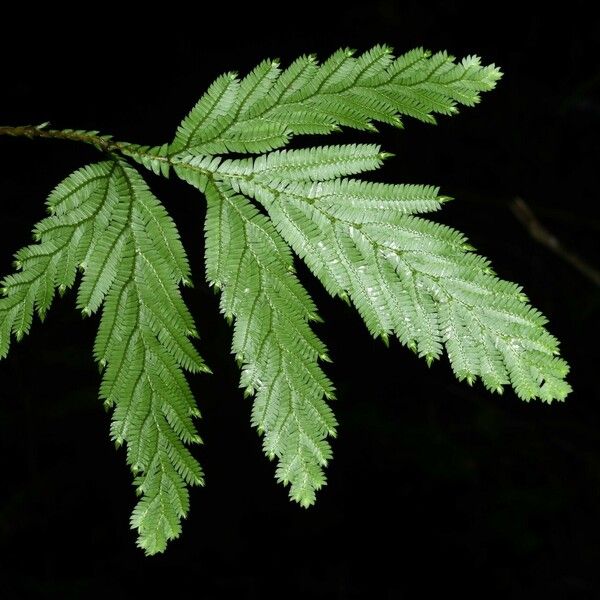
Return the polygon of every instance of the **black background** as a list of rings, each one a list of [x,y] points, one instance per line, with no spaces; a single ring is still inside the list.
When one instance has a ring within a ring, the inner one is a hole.
[[[445,359],[431,368],[394,342],[389,350],[369,337],[356,312],[327,297],[308,273],[300,269],[326,323],[317,327],[335,362],[326,368],[339,390],[335,408],[340,424],[327,484],[314,508],[306,511],[288,502],[249,424],[250,402],[237,390],[237,369],[229,352],[230,330],[219,315],[217,299],[203,282],[202,197],[185,183],[148,176],[151,186],[177,221],[195,273],[195,288],[184,292],[201,332],[200,350],[215,373],[190,379],[204,417],[198,425],[206,444],[194,451],[206,471],[207,487],[191,491],[192,508],[182,536],[160,557],[144,558],[127,523],[135,498],[122,450],[116,453],[108,437],[109,419],[96,395],[100,377],[90,352],[98,319],[79,319],[72,294],[55,303],[43,327],[39,323],[0,365],[0,592],[6,598],[128,598],[170,587],[175,598],[187,591],[200,598],[284,597],[371,598],[419,597],[438,588],[451,593],[473,588],[483,593],[589,597],[600,591],[600,410],[597,389],[598,287],[533,239],[509,211],[508,203],[519,194],[563,244],[597,267],[600,94],[598,20],[587,13],[585,3],[571,2],[560,10],[483,6],[473,11],[456,2],[381,2],[358,7],[317,5],[240,8],[227,5],[191,14],[184,9],[151,29],[142,20],[124,23],[116,10],[76,25],[32,15],[5,22],[1,53],[0,123],[9,125],[51,121],[53,126],[101,130],[121,139],[150,144],[168,141],[179,121],[211,81],[225,69],[246,72],[265,57],[280,57],[284,64],[306,51],[324,56],[343,45],[363,50],[384,41],[401,52],[420,45],[461,55],[476,53],[502,67],[505,77],[480,105],[434,127],[407,120],[405,131],[385,131],[375,138],[347,130],[336,141],[378,140],[395,155],[376,176],[384,181],[434,183],[457,199],[434,218],[463,230],[503,277],[522,283],[533,303],[546,314],[573,368],[570,380],[575,390],[565,404],[522,403],[508,390],[501,398],[456,382]],[[0,273],[10,273],[12,252],[30,241],[31,224],[44,216],[43,201],[49,190],[71,171],[98,157],[93,149],[67,142],[0,138],[0,187],[2,198]]]

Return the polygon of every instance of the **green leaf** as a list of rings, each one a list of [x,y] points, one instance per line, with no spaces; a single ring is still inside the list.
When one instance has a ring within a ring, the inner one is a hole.
[[[455,375],[471,385],[479,377],[490,390],[499,392],[510,383],[521,398],[563,399],[570,389],[564,378],[569,367],[557,355],[557,341],[545,330],[542,316],[526,304],[520,287],[495,277],[487,260],[475,254],[462,233],[412,215],[438,210],[450,197],[440,195],[437,187],[425,185],[392,185],[354,179],[347,177],[379,168],[388,156],[377,144],[354,144],[271,151],[298,134],[331,133],[344,126],[373,131],[376,121],[400,127],[404,115],[434,124],[436,114],[454,115],[459,105],[473,106],[483,92],[492,89],[502,74],[495,66],[482,66],[475,56],[458,62],[445,53],[432,54],[419,48],[395,59],[389,47],[377,46],[356,58],[351,50],[339,50],[320,66],[313,56],[303,56],[282,72],[277,64],[267,60],[243,80],[231,75],[218,79],[181,125],[171,146],[171,161],[177,175],[205,193],[208,201],[206,224],[206,272],[209,283],[222,291],[221,309],[228,320],[235,320],[234,351],[243,368],[242,385],[248,394],[256,394],[252,421],[264,435],[265,452],[279,460],[277,478],[292,483],[292,496],[307,504],[324,481],[319,465],[330,456],[320,437],[307,442],[301,432],[316,427],[294,421],[295,397],[290,388],[288,371],[302,364],[301,358],[320,356],[294,318],[285,320],[282,315],[317,313],[283,284],[295,276],[284,240],[306,264],[331,295],[353,303],[372,334],[387,343],[391,334],[430,364],[446,351]],[[221,158],[229,152],[259,154],[254,157]],[[270,221],[247,201],[250,197],[266,210]],[[297,377],[315,383],[314,370]],[[327,397],[328,392],[316,385],[311,393]],[[296,356],[294,365],[283,360],[287,356]],[[246,147],[241,139],[254,140]]]
[[[571,389],[563,380],[569,370],[567,364],[558,357],[558,341],[544,329],[545,318],[524,301],[521,287],[498,278],[492,274],[487,260],[472,252],[463,235],[457,231],[407,214],[440,207],[436,189],[422,186],[387,186],[352,180],[327,181],[320,183],[275,180],[270,184],[259,172],[257,177],[250,171],[246,176],[250,183],[239,187],[254,194],[267,210],[277,229],[332,294],[350,297],[373,336],[385,339],[391,334],[429,361],[440,356],[444,344],[455,376],[470,383],[479,377],[490,391],[501,392],[504,385],[511,384],[521,399],[563,400]]]
[[[218,78],[179,125],[173,142],[153,147],[114,142],[98,133],[37,127],[2,128],[4,133],[82,140],[109,154],[111,159],[80,169],[68,177],[48,196],[49,215],[34,227],[34,242],[15,253],[16,272],[3,279],[0,303],[0,358],[7,355],[13,335],[18,340],[30,331],[36,312],[43,320],[58,289],[60,295],[75,285],[78,271],[82,272],[76,303],[85,316],[102,311],[93,353],[103,372],[99,395],[112,410],[111,436],[117,446],[124,444],[139,497],[130,522],[138,531],[138,545],[151,555],[162,551],[181,531],[181,522],[189,510],[189,486],[203,484],[203,472],[187,446],[201,442],[193,420],[200,414],[183,371],[209,372],[190,338],[197,336],[195,323],[181,295],[180,285],[191,285],[191,270],[175,224],[136,170],[115,155],[129,158],[160,176],[175,174],[204,193],[208,203],[204,228],[207,282],[220,292],[220,310],[233,326],[232,352],[241,368],[240,388],[253,399],[251,422],[261,435],[265,454],[277,462],[276,479],[289,487],[290,497],[307,508],[323,485],[337,423],[330,406],[335,390],[319,363],[331,359],[311,325],[319,319],[316,306],[295,274],[293,250],[331,295],[354,305],[372,335],[387,343],[392,335],[430,365],[445,353],[457,378],[472,386],[478,378],[494,393],[510,385],[521,399],[563,400],[569,392],[567,363],[559,356],[558,341],[545,329],[546,318],[530,306],[520,286],[500,279],[460,232],[415,215],[436,211],[450,198],[431,185],[394,185],[359,180],[351,176],[378,169],[390,155],[375,144],[346,144],[282,150],[295,135],[332,134],[345,127],[374,132],[378,123],[401,127],[405,116],[433,124],[437,115],[454,115],[460,106],[472,106],[501,78],[500,70],[471,56],[459,61],[446,54],[416,49],[396,58],[388,46],[377,46],[359,56],[344,48],[319,64],[314,56],[303,56],[283,70],[277,61],[265,60],[243,79],[230,72]]]
[[[282,72],[277,62],[265,61],[240,82],[234,74],[227,74],[217,79],[180,125],[170,151],[174,155],[183,151],[191,154],[262,153],[286,145],[292,135],[329,133],[341,126],[374,131],[374,121],[401,127],[401,114],[435,123],[434,113],[450,115],[457,112],[457,105],[471,106],[479,101],[480,93],[492,89],[502,74],[494,65],[481,66],[478,57],[468,57],[458,63],[444,52],[432,56],[424,50],[414,50],[394,60],[390,47],[378,46],[357,57],[349,50],[339,50],[319,67],[314,57],[302,57]]]
[[[193,320],[180,295],[178,284],[189,281],[189,266],[174,223],[135,170],[120,161],[107,161],[80,169],[68,177],[50,196],[48,204],[53,214],[36,225],[34,234],[38,242],[19,251],[16,255],[20,271],[3,279],[6,298],[0,299],[0,357],[7,354],[11,331],[19,338],[29,331],[35,306],[43,318],[57,288],[63,290],[74,285],[77,267],[84,269],[77,302],[84,314],[90,314],[102,307],[102,317],[94,348],[94,356],[104,369],[100,395],[108,406],[115,406],[110,433],[117,444],[127,443],[127,461],[137,476],[136,483],[141,497],[131,522],[139,531],[139,545],[150,554],[163,551],[168,540],[180,534],[180,520],[188,513],[188,485],[203,484],[203,471],[184,445],[201,442],[191,418],[200,415],[182,371],[208,371],[188,337],[196,334]]]
[[[310,329],[309,321],[316,318],[316,308],[291,270],[291,257],[289,251],[269,221],[232,189],[211,183],[206,188],[208,207],[205,228],[209,282],[222,288],[221,311],[235,319],[235,325],[232,350],[242,365],[241,387],[255,396],[251,422],[263,436],[263,447],[267,456],[278,459],[277,477],[280,482],[290,485],[290,496],[304,506],[312,505],[317,490],[325,483],[323,468],[331,457],[331,449],[325,438],[336,433],[336,421],[325,399],[333,399],[333,386],[318,365],[318,360],[327,358],[326,348]]]

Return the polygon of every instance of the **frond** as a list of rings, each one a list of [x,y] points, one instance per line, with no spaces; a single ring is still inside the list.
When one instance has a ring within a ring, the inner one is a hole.
[[[170,151],[171,155],[186,154],[264,153],[285,145],[293,135],[330,133],[342,126],[365,130],[374,130],[376,121],[402,127],[401,117],[405,115],[427,122],[435,122],[435,113],[450,115],[457,112],[457,105],[471,106],[479,101],[480,93],[493,88],[502,74],[494,65],[482,67],[477,57],[468,57],[459,62],[445,53],[431,54],[423,50],[416,50],[394,59],[391,48],[384,46],[377,46],[356,58],[351,50],[339,50],[319,66],[314,56],[302,57],[282,72],[277,61],[265,61],[241,81],[235,74],[226,74],[217,79],[180,125]]]
[[[307,425],[291,420],[295,404],[288,371],[299,364],[287,364],[281,348],[292,348],[297,360],[318,358],[315,342],[301,326],[315,312],[308,298],[284,283],[296,279],[284,239],[332,294],[354,304],[371,333],[387,342],[392,334],[430,364],[446,350],[456,376],[472,384],[478,376],[490,390],[500,391],[510,383],[521,398],[564,399],[570,388],[564,380],[568,367],[557,355],[557,342],[543,327],[543,318],[526,304],[520,287],[494,277],[487,260],[473,253],[463,234],[412,215],[438,210],[449,199],[432,186],[380,184],[347,177],[379,168],[387,155],[376,145],[364,144],[272,151],[300,133],[331,133],[341,125],[369,131],[377,121],[401,127],[403,114],[434,124],[434,114],[455,114],[459,104],[470,106],[478,102],[480,93],[493,88],[501,72],[492,65],[483,67],[475,56],[457,62],[445,53],[432,54],[419,49],[395,59],[388,47],[378,46],[356,58],[350,50],[339,50],[320,66],[312,56],[303,56],[282,72],[276,62],[266,60],[242,81],[230,74],[218,79],[180,126],[169,152],[176,174],[205,193],[209,202],[206,223],[206,271],[209,282],[222,291],[221,308],[228,320],[235,319],[234,352],[243,365],[242,382],[248,393],[256,393],[252,422],[264,433],[265,452],[279,458],[278,479],[292,482],[292,495],[307,504],[324,481],[320,467],[330,454],[325,441],[326,427],[300,451],[300,438]],[[304,391],[306,397],[328,397],[327,386],[314,384],[323,375],[315,365],[299,379],[315,386]],[[260,154],[255,157],[227,159],[216,155],[232,152]],[[270,222],[246,200],[252,197],[268,211]]]
[[[264,180],[282,180],[287,181],[306,180],[323,181],[377,169],[381,166],[383,159],[391,155],[380,152],[380,146],[372,144],[352,144],[341,146],[328,146],[297,150],[285,150],[272,152],[253,159],[225,160],[218,166],[218,172],[229,176],[238,178],[251,175],[253,179]]]
[[[321,182],[276,179],[271,183],[259,168],[265,161],[260,157],[254,161],[260,166],[255,174],[248,169],[241,180],[235,179],[230,182],[263,204],[281,235],[303,259],[331,294],[351,299],[372,334],[385,340],[392,334],[430,363],[440,357],[444,345],[457,378],[472,384],[478,376],[489,390],[501,392],[504,385],[511,384],[520,397],[527,400],[537,397],[547,401],[564,399],[571,387],[563,380],[568,371],[567,363],[557,357],[559,343],[544,329],[545,319],[528,305],[520,287],[497,278],[489,268],[489,261],[473,253],[465,237],[455,230],[415,217],[409,213],[437,209],[446,198],[438,195],[437,188],[426,186],[396,186],[351,180],[329,180]],[[228,169],[218,169],[217,174],[228,182]]]
[[[325,483],[323,468],[331,457],[331,450],[326,438],[335,434],[336,421],[325,399],[333,398],[333,387],[318,365],[318,359],[327,360],[327,350],[311,330],[309,321],[317,318],[315,306],[293,273],[291,254],[271,223],[244,198],[232,189],[211,181],[205,188],[208,204],[205,229],[207,274],[209,282],[222,290],[221,311],[235,321],[232,350],[242,367],[241,385],[247,394],[255,394],[251,421],[263,436],[263,448],[268,457],[278,459],[277,477],[280,482],[291,485],[290,496],[304,507],[313,504],[317,490]]]
[[[182,121],[171,143],[153,147],[115,142],[94,132],[50,131],[43,137],[64,137],[93,144],[114,158],[78,170],[59,184],[46,201],[50,215],[34,226],[34,243],[15,253],[16,272],[2,280],[0,304],[0,359],[8,353],[12,337],[21,338],[30,331],[35,313],[43,320],[56,294],[73,287],[81,270],[76,304],[84,317],[102,311],[93,353],[102,370],[100,396],[112,411],[111,436],[117,446],[125,444],[139,499],[130,521],[139,533],[138,544],[150,555],[164,550],[168,541],[178,536],[189,507],[189,486],[203,484],[203,472],[187,446],[201,442],[193,422],[200,414],[183,371],[210,372],[189,338],[198,337],[194,321],[180,294],[180,285],[191,285],[190,267],[174,223],[137,171],[113,155],[119,153],[165,178],[172,171],[206,195],[206,279],[220,294],[220,310],[234,325],[232,351],[241,367],[240,387],[253,398],[252,423],[262,437],[264,452],[277,463],[276,479],[290,488],[290,496],[306,508],[325,483],[324,469],[331,457],[330,439],[338,426],[329,404],[335,389],[318,362],[329,360],[326,348],[310,325],[319,319],[316,307],[294,272],[294,251],[330,293],[355,306],[371,334],[387,343],[392,335],[430,364],[446,353],[456,377],[472,385],[478,377],[490,391],[500,392],[510,384],[521,399],[563,400],[569,392],[567,363],[559,357],[558,341],[545,329],[546,318],[530,305],[520,286],[497,278],[488,260],[476,254],[462,233],[415,215],[436,211],[448,200],[435,186],[373,183],[352,177],[379,168],[389,155],[374,144],[333,145],[292,150],[282,149],[295,135],[328,134],[345,127],[374,132],[378,122],[402,128],[405,115],[432,124],[438,114],[454,115],[460,106],[474,106],[502,75],[494,65],[482,66],[477,56],[457,61],[451,55],[417,49],[396,58],[388,46],[377,46],[357,57],[351,49],[338,50],[320,65],[314,56],[303,56],[283,70],[277,61],[265,60],[243,79],[230,72],[218,78]],[[2,128],[20,135],[40,132],[34,127]]]
[[[111,434],[117,445],[127,443],[127,460],[137,477],[136,484],[141,498],[133,514],[132,525],[139,530],[139,545],[150,554],[163,551],[168,540],[180,534],[180,522],[188,510],[188,486],[203,483],[203,472],[184,444],[201,442],[191,418],[200,415],[183,373],[183,369],[195,372],[208,370],[188,338],[196,334],[194,322],[181,297],[178,286],[190,280],[189,266],[174,223],[135,170],[120,161],[106,161],[77,170],[54,190],[47,201],[51,215],[36,225],[34,232],[37,243],[26,247],[15,254],[20,271],[3,279],[5,297],[0,300],[0,356],[6,355],[11,332],[18,338],[29,331],[35,309],[43,319],[57,288],[62,291],[74,284],[77,269],[84,271],[76,302],[85,316],[94,313],[103,305],[102,317],[94,347],[95,358],[104,368],[100,394],[107,406],[114,406]]]

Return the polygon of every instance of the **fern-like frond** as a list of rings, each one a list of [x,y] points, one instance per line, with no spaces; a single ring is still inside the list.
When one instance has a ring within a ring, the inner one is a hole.
[[[488,389],[499,392],[510,382],[520,397],[526,400],[538,397],[544,400],[563,399],[571,389],[564,379],[568,371],[567,363],[558,358],[558,341],[544,329],[545,318],[528,304],[520,286],[498,279],[493,273],[487,260],[473,252],[465,237],[455,230],[422,219],[409,214],[437,209],[446,198],[438,195],[438,189],[427,186],[398,186],[344,179],[316,182],[308,175],[303,182],[296,176],[287,181],[280,176],[269,182],[263,167],[271,161],[268,156],[246,161],[243,175],[236,171],[231,179],[227,161],[217,169],[217,175],[240,191],[256,198],[266,208],[280,234],[303,259],[332,295],[351,299],[372,334],[385,340],[392,334],[430,363],[441,355],[444,345],[457,378],[471,384],[479,376]]]
[[[435,122],[434,113],[449,115],[456,113],[458,104],[470,106],[478,102],[480,93],[492,89],[501,74],[494,66],[481,66],[478,57],[468,57],[459,62],[445,52],[434,54],[418,49],[396,58],[389,47],[377,46],[356,58],[352,50],[339,50],[319,66],[314,56],[303,56],[282,72],[277,61],[265,61],[241,81],[235,74],[227,74],[217,79],[181,124],[171,148],[172,155],[184,152],[194,154],[263,153],[285,145],[293,135],[330,133],[342,126],[374,131],[374,121],[402,127],[401,117],[405,115],[427,122]]]
[[[139,530],[139,545],[151,554],[164,550],[167,541],[179,535],[181,519],[186,515],[189,506],[187,486],[201,484],[203,480],[201,468],[184,445],[201,442],[192,420],[199,413],[183,373],[183,369],[195,372],[208,370],[188,338],[196,335],[194,323],[180,295],[179,284],[190,281],[189,265],[173,222],[137,172],[122,161],[107,161],[80,169],[59,185],[49,197],[48,206],[52,214],[37,225],[34,232],[37,243],[26,247],[16,254],[16,263],[20,270],[2,281],[5,297],[0,300],[0,356],[6,355],[11,331],[18,338],[29,331],[35,309],[43,317],[51,303],[56,288],[63,292],[75,283],[77,269],[84,271],[76,302],[85,316],[94,313],[103,305],[102,317],[94,348],[95,359],[105,368],[100,393],[107,406],[115,407],[110,433],[117,444],[127,443],[127,460],[136,476],[136,485],[141,498],[132,515],[132,525]]]
[[[256,394],[253,423],[265,431],[265,449],[280,458],[279,477],[289,460],[282,446],[271,446],[275,416],[267,418],[273,407],[289,406],[289,385],[283,377],[282,349],[302,358],[309,347],[295,324],[276,320],[275,299],[283,279],[293,277],[284,239],[332,294],[354,304],[371,333],[387,342],[392,334],[430,364],[446,350],[456,377],[471,384],[479,377],[488,389],[499,392],[510,383],[521,398],[563,399],[571,388],[564,380],[569,367],[558,355],[558,342],[544,329],[545,319],[529,305],[519,286],[496,278],[486,259],[477,255],[461,233],[413,215],[438,210],[447,199],[436,187],[423,185],[389,185],[348,178],[379,167],[388,155],[376,145],[364,144],[277,150],[297,134],[327,134],[344,126],[373,131],[376,121],[400,127],[403,114],[433,124],[435,114],[454,115],[459,105],[471,106],[479,101],[480,93],[492,89],[502,73],[492,65],[483,67],[475,56],[457,62],[444,52],[433,55],[419,48],[395,59],[388,47],[378,46],[357,57],[348,49],[336,52],[320,66],[313,56],[303,56],[283,71],[277,61],[264,61],[243,80],[230,73],[219,78],[182,122],[169,149],[169,158],[177,175],[206,193],[209,207],[206,224],[207,278],[222,291],[221,307],[227,318],[235,318],[234,351],[244,365],[243,385]],[[297,297],[287,289],[287,304],[297,320],[307,318]],[[274,427],[277,445],[290,438],[297,445],[297,434]],[[266,278],[262,261],[280,265],[278,279]],[[247,198],[253,198],[267,210],[270,221],[248,204]],[[261,243],[247,230],[250,224],[260,223]],[[259,156],[229,159],[222,156],[232,152]],[[322,482],[320,474],[310,488],[317,489]],[[312,395],[328,395],[316,385]],[[320,464],[317,451],[313,466]]]
[[[315,493],[325,482],[323,468],[331,457],[331,450],[326,438],[335,434],[336,420],[326,400],[333,398],[333,386],[318,365],[319,359],[328,360],[326,348],[312,331],[309,322],[317,318],[316,308],[294,274],[291,253],[269,220],[252,206],[246,198],[220,183],[207,179],[202,189],[206,194],[208,205],[205,228],[206,242],[206,269],[209,282],[221,289],[221,310],[230,319],[234,319],[233,353],[242,367],[241,385],[247,395],[255,395],[251,421],[263,436],[263,448],[268,457],[278,460],[277,477],[280,482],[290,485],[290,496],[305,507],[315,502]]]
[[[383,160],[391,154],[381,152],[379,146],[374,144],[352,144],[340,146],[327,146],[296,150],[287,150],[277,151],[252,159],[226,160],[219,164],[218,169],[219,173],[227,174],[231,179],[249,176],[262,180],[280,180],[287,181],[306,180],[323,181],[377,169],[381,166]]]
[[[12,339],[28,334],[36,312],[43,320],[55,295],[75,286],[78,271],[82,272],[76,304],[84,315],[103,312],[93,352],[103,371],[100,396],[112,410],[111,436],[117,445],[124,444],[140,498],[130,522],[139,532],[138,544],[149,554],[163,551],[168,541],[178,536],[189,507],[189,486],[203,483],[203,472],[186,446],[201,442],[192,419],[200,415],[183,371],[209,371],[189,339],[197,336],[194,321],[181,297],[179,286],[191,283],[190,268],[174,223],[138,173],[122,157],[130,159],[159,175],[175,174],[203,192],[208,200],[205,227],[207,280],[220,294],[220,309],[228,321],[234,323],[232,350],[242,370],[240,386],[253,398],[252,422],[262,437],[265,454],[277,462],[277,479],[290,487],[290,497],[308,507],[325,481],[324,469],[332,455],[329,440],[338,426],[329,404],[335,390],[318,363],[330,359],[310,324],[318,319],[316,306],[295,275],[292,250],[303,260],[329,293],[355,305],[371,334],[387,342],[392,335],[430,364],[446,352],[456,377],[472,385],[478,377],[490,391],[500,392],[510,384],[521,399],[563,400],[570,390],[567,363],[559,357],[558,342],[545,328],[546,319],[530,305],[520,286],[497,278],[487,259],[478,255],[461,232],[416,216],[438,210],[448,198],[429,185],[392,185],[356,179],[356,175],[379,168],[389,155],[374,144],[351,144],[282,150],[295,135],[332,133],[344,126],[374,132],[376,122],[401,127],[404,115],[432,124],[437,114],[451,115],[478,102],[482,92],[492,89],[502,74],[494,65],[482,66],[476,56],[457,61],[444,52],[433,54],[418,48],[395,59],[389,47],[377,46],[359,56],[344,48],[319,64],[314,56],[303,56],[283,70],[277,61],[265,60],[243,79],[231,73],[218,77],[178,127],[173,142],[154,147],[118,142],[94,132],[47,129],[47,125],[0,128],[0,134],[65,139],[92,144],[112,159],[80,169],[65,179],[48,198],[49,215],[34,227],[35,242],[15,254],[16,272],[2,280],[0,304],[0,359],[7,354]]]

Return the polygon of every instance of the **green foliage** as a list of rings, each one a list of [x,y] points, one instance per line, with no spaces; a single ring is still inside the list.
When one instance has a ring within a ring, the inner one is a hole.
[[[76,303],[84,315],[96,313],[102,305],[102,316],[94,348],[95,358],[104,369],[100,395],[107,407],[114,407],[111,435],[117,445],[127,443],[127,460],[136,476],[135,483],[141,498],[133,513],[132,525],[140,531],[139,545],[150,553],[164,550],[167,541],[180,533],[180,521],[189,508],[187,485],[202,484],[202,470],[184,444],[201,442],[191,418],[199,413],[182,369],[193,372],[206,371],[206,367],[188,338],[195,335],[194,323],[180,296],[178,284],[190,279],[188,262],[173,222],[136,171],[122,161],[112,160],[85,167],[72,174],[55,189],[48,199],[49,216],[36,225],[33,236],[39,241],[16,253],[18,272],[3,281],[6,296],[0,302],[2,356],[6,355],[11,331],[19,338],[30,330],[34,309],[43,319],[57,287],[61,293],[74,285],[78,267],[83,272]]]
[[[325,439],[327,435],[335,435],[336,421],[325,399],[333,398],[333,387],[318,365],[318,359],[327,359],[327,349],[311,330],[308,322],[317,318],[316,307],[294,274],[291,253],[269,220],[242,196],[220,183],[209,182],[205,189],[208,204],[205,228],[207,277],[210,283],[222,289],[221,310],[228,318],[235,317],[233,351],[242,367],[241,385],[248,395],[256,394],[252,415],[252,424],[264,435],[263,447],[269,458],[278,458],[277,479],[284,483],[291,483],[290,497],[307,507],[315,501],[315,492],[326,482],[322,470],[331,456],[331,449]]]
[[[333,133],[343,127],[374,131],[376,122],[401,127],[404,115],[432,124],[436,114],[453,115],[460,104],[471,106],[500,79],[500,71],[470,56],[458,63],[446,54],[415,50],[395,59],[388,47],[378,46],[359,56],[341,49],[320,65],[313,56],[304,56],[282,71],[277,61],[265,61],[243,79],[227,73],[216,80],[180,125],[173,142],[155,148],[115,142],[92,133],[25,127],[6,131],[11,135],[66,138],[87,142],[110,154],[111,159],[76,171],[55,189],[47,202],[51,215],[36,225],[33,244],[16,253],[17,272],[3,280],[4,298],[0,299],[0,358],[7,355],[12,334],[19,339],[31,328],[34,311],[43,319],[55,294],[75,285],[77,270],[83,271],[76,304],[85,316],[103,310],[93,354],[104,370],[99,395],[113,411],[111,434],[117,445],[124,444],[140,498],[131,525],[139,530],[139,545],[150,554],[163,551],[168,540],[177,536],[189,507],[188,486],[203,483],[202,470],[185,445],[201,442],[191,418],[200,416],[183,372],[209,371],[188,338],[197,336],[192,318],[181,297],[178,285],[190,283],[190,269],[174,223],[139,175],[119,154],[163,176],[173,172],[205,194],[207,205],[205,226],[207,280],[220,294],[220,310],[234,326],[232,350],[241,369],[241,388],[253,398],[252,423],[262,437],[264,452],[277,463],[276,477],[302,506],[310,506],[326,480],[323,470],[333,454],[327,438],[335,435],[337,424],[329,403],[335,392],[319,363],[330,358],[310,325],[319,319],[315,305],[295,274],[293,252],[305,263],[330,294],[354,305],[373,336],[387,342],[392,335],[430,364],[446,352],[456,377],[471,385],[479,378],[490,391],[500,392],[509,384],[522,399],[563,400],[569,392],[567,363],[558,356],[558,341],[543,328],[547,320],[530,305],[520,286],[500,279],[460,232],[414,215],[438,210],[449,198],[430,185],[386,185],[352,177],[379,168],[389,155],[373,144],[333,145],[291,150],[281,149],[296,135]]]
[[[320,66],[314,56],[304,56],[295,61],[288,69],[281,71],[277,61],[264,61],[241,81],[232,72],[217,79],[180,125],[171,152],[211,155],[231,152],[248,153],[261,153],[286,145],[292,136],[302,134],[327,134],[338,130],[340,126],[376,131],[373,121],[401,127],[403,114],[430,123],[435,123],[434,113],[451,115],[457,112],[456,103],[472,106],[479,101],[479,93],[493,88],[501,73],[493,66],[481,67],[478,57],[467,57],[458,64],[445,52],[434,54],[418,48],[394,60],[391,48],[378,45],[356,59],[352,50],[339,50]]]

